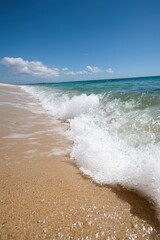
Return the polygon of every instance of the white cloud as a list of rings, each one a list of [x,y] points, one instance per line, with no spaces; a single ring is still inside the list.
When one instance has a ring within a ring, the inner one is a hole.
[[[104,70],[102,70],[96,66],[89,66],[91,65],[86,66],[86,68],[76,72],[72,71],[67,67],[62,68],[61,70],[57,68],[50,68],[44,65],[42,62],[38,61],[32,61],[24,60],[24,59],[20,57],[16,58],[12,57],[5,57],[0,60],[0,64],[6,65],[7,66],[15,73],[24,74],[36,77],[45,77],[43,78],[52,77],[56,77],[60,75],[72,75],[70,76],[81,75],[93,74],[96,73],[103,72]],[[113,70],[110,68],[106,70],[109,73],[113,73]]]
[[[89,73],[85,70],[80,70],[82,71],[79,71],[76,73],[82,75],[85,74]]]
[[[115,72],[111,69],[113,68],[109,68],[105,71],[108,73],[113,73]]]
[[[62,74],[67,75],[72,75],[73,76],[77,74],[74,72],[69,70],[69,68],[65,67],[63,68],[62,68],[61,72],[62,70]]]
[[[66,75],[72,75],[72,76],[76,75],[76,73],[72,71],[64,71],[63,74]]]
[[[43,62],[37,61],[31,61],[23,60],[22,58],[4,57],[5,58],[1,59],[0,63],[9,66],[7,67],[11,67],[14,72],[17,73],[25,74],[37,77],[54,77],[59,76],[59,69],[57,68],[49,68],[42,63]]]
[[[87,72],[90,73],[97,73],[103,71],[101,69],[95,66],[96,67],[87,66],[86,69]]]
[[[62,71],[66,71],[70,70],[66,67],[62,68]]]
[[[73,76],[78,75],[89,74],[101,72],[103,71],[99,68],[95,66],[96,67],[86,66],[87,67],[83,70],[75,72],[71,71],[68,70],[70,69],[66,68],[68,67],[62,68],[62,73],[65,75],[72,75]]]

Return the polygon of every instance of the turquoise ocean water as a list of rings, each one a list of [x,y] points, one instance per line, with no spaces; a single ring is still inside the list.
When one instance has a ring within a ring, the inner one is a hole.
[[[95,181],[101,184],[106,184],[115,185],[120,184],[128,188],[133,189],[150,198],[154,201],[157,211],[158,216],[160,219],[160,77],[146,77],[142,78],[134,78],[110,80],[103,80],[76,82],[45,84],[29,85],[21,87],[38,99],[47,112],[58,119],[62,119],[68,122],[70,127],[69,133],[74,143],[71,153],[71,156],[82,173],[88,175]]]

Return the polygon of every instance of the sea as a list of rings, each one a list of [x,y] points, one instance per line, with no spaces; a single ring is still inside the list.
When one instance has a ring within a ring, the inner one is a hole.
[[[113,186],[120,185],[124,187],[135,191],[154,202],[157,212],[158,217],[160,220],[160,76],[156,77],[150,77],[128,78],[123,79],[79,81],[60,83],[37,84],[21,86],[23,89],[40,101],[43,108],[51,115],[55,118],[69,123],[69,134],[74,143],[70,154],[72,159],[83,174],[89,176],[95,183]]]

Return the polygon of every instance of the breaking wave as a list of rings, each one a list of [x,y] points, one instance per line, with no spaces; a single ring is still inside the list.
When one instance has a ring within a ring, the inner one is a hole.
[[[22,88],[30,93],[41,102],[42,106],[51,114],[58,118],[69,122],[70,126],[70,133],[74,143],[71,155],[79,169],[86,175],[90,176],[97,183],[115,185],[120,184],[127,188],[135,190],[154,201],[159,219],[160,219],[160,109],[160,101],[159,97],[142,93],[136,94],[115,94],[111,93],[93,94],[78,93],[75,91],[66,91],[57,88],[40,86],[25,86]]]

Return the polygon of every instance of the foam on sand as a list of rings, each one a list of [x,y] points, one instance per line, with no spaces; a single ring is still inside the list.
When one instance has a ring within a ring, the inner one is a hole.
[[[154,201],[157,211],[158,217],[160,220],[160,147],[159,143],[160,139],[160,119],[159,114],[155,108],[149,105],[145,107],[142,105],[143,99],[147,97],[143,94],[138,97],[124,101],[119,98],[114,98],[111,93],[103,95],[93,94],[88,95],[84,94],[78,95],[71,94],[55,89],[51,89],[43,87],[25,87],[25,90],[29,92],[39,100],[44,108],[51,114],[60,119],[67,120],[70,124],[70,133],[74,142],[71,155],[77,165],[82,172],[90,177],[97,183],[115,185],[120,184],[127,188],[135,190]]]

